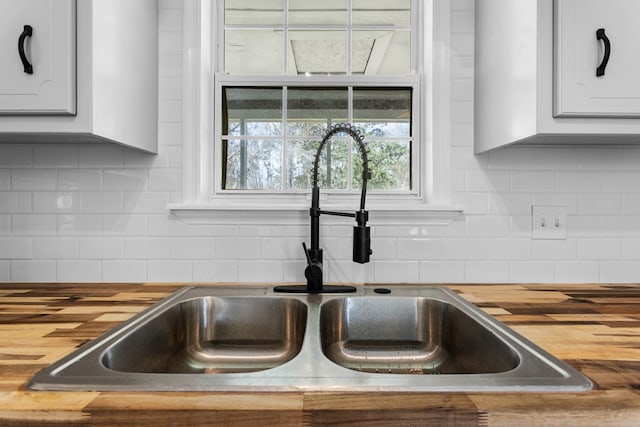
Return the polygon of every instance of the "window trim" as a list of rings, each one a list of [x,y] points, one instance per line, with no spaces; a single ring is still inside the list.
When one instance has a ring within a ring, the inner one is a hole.
[[[212,71],[216,69],[216,50],[213,44],[215,27],[215,3],[208,0],[184,0],[183,5],[183,202],[167,206],[173,213],[189,223],[207,223],[290,224],[307,223],[308,197],[298,197],[296,202],[287,193],[250,194],[235,194],[231,197],[224,197],[214,188],[214,138],[215,80]],[[419,192],[415,195],[392,194],[371,195],[367,199],[367,208],[371,213],[371,224],[447,224],[462,212],[462,207],[449,204],[450,145],[450,0],[425,0],[420,2],[424,22],[432,23],[432,32],[424,32],[424,26],[420,26],[418,37],[424,41],[419,57],[426,71],[422,76],[420,100],[424,124],[419,132],[421,149],[419,161]],[[324,193],[323,208],[352,210],[354,206],[339,195],[329,197]]]

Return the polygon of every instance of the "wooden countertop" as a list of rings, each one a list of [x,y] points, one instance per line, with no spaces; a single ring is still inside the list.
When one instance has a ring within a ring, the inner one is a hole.
[[[640,285],[449,285],[457,292],[557,357],[566,361],[589,377],[596,384],[593,391],[575,394],[389,393],[196,393],[46,392],[25,390],[25,384],[33,374],[185,284],[9,284],[0,284],[0,425],[198,425],[334,425],[342,423],[364,425],[416,425],[439,424],[472,425],[640,425]]]

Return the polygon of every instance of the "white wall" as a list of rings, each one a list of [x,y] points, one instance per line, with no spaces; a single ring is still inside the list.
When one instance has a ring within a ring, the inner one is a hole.
[[[640,148],[551,148],[512,147],[477,156],[473,155],[473,0],[453,0],[452,128],[451,173],[452,202],[466,205],[465,214],[448,226],[375,228],[373,242],[374,262],[362,266],[351,263],[350,225],[324,228],[322,238],[330,281],[406,282],[637,282],[640,278]],[[169,214],[165,205],[181,200],[182,177],[181,116],[181,43],[182,3],[178,0],[162,0],[160,18],[160,149],[157,157],[113,145],[0,145],[0,281],[102,282],[135,281],[302,281],[303,260],[299,242],[308,239],[307,227],[188,226]],[[531,204],[566,204],[569,212],[567,241],[530,240]]]

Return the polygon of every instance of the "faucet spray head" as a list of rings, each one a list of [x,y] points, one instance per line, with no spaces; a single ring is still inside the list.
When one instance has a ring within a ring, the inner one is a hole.
[[[368,218],[368,212],[364,210],[356,211],[356,220],[358,225],[353,227],[353,261],[362,264],[370,262],[370,255],[372,255],[370,233],[370,227],[365,225]]]

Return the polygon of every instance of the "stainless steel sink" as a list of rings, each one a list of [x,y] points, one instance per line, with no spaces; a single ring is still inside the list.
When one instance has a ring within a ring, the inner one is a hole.
[[[124,337],[108,348],[101,361],[105,367],[117,371],[136,373],[209,373],[254,372],[279,366],[295,357],[299,352],[303,341],[307,310],[306,305],[297,300],[284,298],[220,297],[208,296],[187,300],[173,305]]]
[[[330,301],[322,307],[320,328],[323,351],[328,358],[339,365],[362,372],[410,374],[485,374],[507,372],[517,367],[521,363],[517,351],[487,328],[450,303],[435,299],[422,297],[379,298],[375,297],[348,297]]]
[[[27,386],[35,390],[210,391],[219,390],[264,391],[319,390],[332,391],[462,391],[466,392],[585,391],[592,387],[589,380],[567,364],[555,358],[447,289],[423,286],[393,286],[388,294],[370,286],[359,287],[355,294],[305,294],[285,295],[273,292],[271,287],[189,287],[177,292],[35,375]]]

